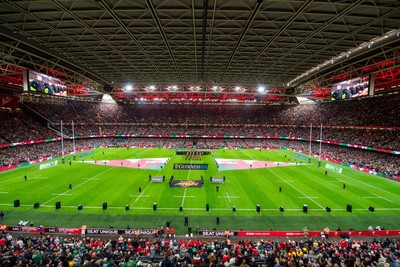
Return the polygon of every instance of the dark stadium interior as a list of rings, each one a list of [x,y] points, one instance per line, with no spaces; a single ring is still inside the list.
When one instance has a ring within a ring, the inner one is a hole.
[[[65,153],[101,146],[183,148],[196,141],[199,149],[238,148],[277,149],[282,148],[305,152],[311,147],[312,154],[319,155],[322,146],[323,155],[327,160],[368,169],[400,183],[400,0],[347,0],[343,1],[301,0],[137,0],[54,0],[50,1],[4,0],[0,4],[0,170],[46,157],[61,156],[60,139],[63,134]],[[323,266],[400,266],[400,240],[396,239],[372,237],[368,240],[357,240],[345,235],[333,238],[323,231],[318,239],[270,240],[230,238],[190,238],[161,235],[132,238],[113,236],[109,239],[52,235],[6,233],[0,228],[0,266],[268,266],[314,267]],[[320,127],[324,130],[321,143]],[[380,230],[377,226],[367,230]]]

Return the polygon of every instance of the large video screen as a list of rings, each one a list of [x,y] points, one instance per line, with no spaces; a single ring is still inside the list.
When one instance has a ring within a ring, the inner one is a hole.
[[[43,74],[30,70],[28,72],[28,86],[27,91],[34,92],[42,93],[46,94],[62,96],[67,96],[67,88],[66,83],[64,80]]]
[[[341,100],[355,98],[369,95],[369,76],[363,76],[365,77],[360,77],[345,81],[339,83],[333,84],[331,94],[331,100]]]

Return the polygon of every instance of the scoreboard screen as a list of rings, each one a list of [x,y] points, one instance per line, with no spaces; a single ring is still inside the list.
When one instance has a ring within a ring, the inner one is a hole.
[[[67,96],[67,88],[66,83],[64,80],[50,76],[37,72],[30,70],[28,70],[28,88],[25,88],[26,91],[35,92],[53,95],[63,96]]]
[[[370,82],[369,81],[369,76],[363,76],[365,77],[360,77],[340,82],[332,85],[331,96],[331,100],[335,101],[336,100],[341,100],[355,98],[369,95]]]

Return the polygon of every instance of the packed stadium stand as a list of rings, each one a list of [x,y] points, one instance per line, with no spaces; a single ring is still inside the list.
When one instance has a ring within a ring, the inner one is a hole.
[[[160,266],[216,266],[220,267],[235,266],[247,267],[264,266],[270,267],[275,266],[369,266],[395,267],[399,265],[399,257],[400,241],[396,239],[383,239],[361,240],[344,238],[332,240],[325,237],[320,240],[313,239],[297,240],[263,240],[198,239],[165,238],[161,236],[155,239],[140,238],[142,239],[118,237],[104,240],[97,238],[83,237],[79,238],[64,237],[55,235],[31,237],[16,236],[9,233],[0,238],[0,244],[2,248],[1,262],[2,266]]]
[[[97,148],[117,147],[189,149],[196,143],[197,149],[288,149],[399,181],[400,173],[400,2],[388,0],[351,1],[213,0],[140,0],[134,1],[88,0],[50,1],[0,1],[0,163],[0,171],[62,155],[70,159],[72,152]],[[303,237],[279,240],[228,238],[203,238],[199,236],[137,236],[133,238],[112,236],[95,237],[62,235],[57,232],[45,236],[34,227],[25,230],[5,233],[6,225],[0,225],[0,266],[125,266],[294,267],[400,267],[400,242],[399,238],[377,237],[374,231],[384,227],[368,227],[371,238],[363,240],[344,235],[331,237],[323,231],[318,238]],[[5,213],[0,211],[1,222]]]
[[[129,105],[106,104],[101,102],[89,102],[66,100],[61,99],[57,103],[43,99],[40,103],[24,102],[20,112],[0,112],[3,122],[0,133],[1,142],[4,144],[61,137],[61,121],[64,121],[63,134],[70,138],[72,137],[72,122],[74,122],[74,132],[76,137],[81,137],[118,134],[135,136],[160,135],[202,135],[213,136],[217,135],[246,136],[264,136],[298,138],[308,139],[310,135],[310,127],[313,123],[312,138],[318,141],[320,134],[320,125],[323,124],[323,139],[325,140],[396,151],[400,151],[400,106],[395,104],[400,100],[400,95],[394,95],[389,98],[385,96],[379,96],[362,99],[358,101],[326,102],[318,104],[269,106],[271,105],[214,105],[210,104],[192,105],[163,104]],[[369,168],[390,176],[398,176],[400,161],[399,156],[388,153],[375,152],[324,144],[323,149],[323,156],[346,163]],[[308,142],[292,140],[288,142],[271,139],[256,139],[248,138],[240,140],[215,140],[209,139],[201,140],[197,146],[207,148],[230,147],[244,147],[249,148],[260,147],[275,148],[284,147],[308,152]],[[59,154],[59,141],[49,144],[41,144],[4,148],[0,150],[3,165],[14,164]],[[118,145],[129,146],[148,146],[183,147],[192,141],[183,139],[181,140],[141,138],[129,138],[123,141],[112,138],[101,138],[103,139],[84,140],[78,139],[77,147],[81,149],[86,147]],[[313,153],[318,155],[318,145],[314,142]],[[72,152],[72,146],[66,144],[66,152]]]

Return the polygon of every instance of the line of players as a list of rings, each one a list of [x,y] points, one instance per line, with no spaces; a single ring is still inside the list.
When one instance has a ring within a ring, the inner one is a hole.
[[[185,160],[202,160],[203,152],[199,151],[190,151],[192,152],[187,152],[185,155]]]

